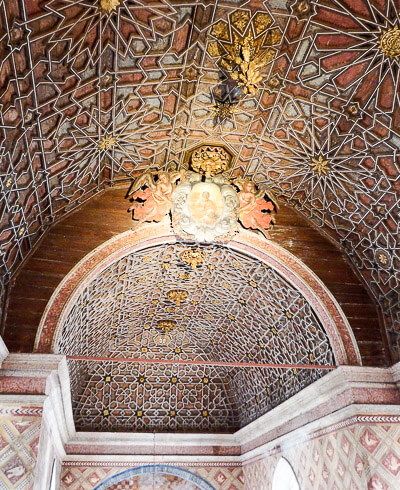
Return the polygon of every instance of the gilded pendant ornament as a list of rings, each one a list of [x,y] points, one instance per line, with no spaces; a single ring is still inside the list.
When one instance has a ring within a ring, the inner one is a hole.
[[[400,30],[399,25],[391,28],[384,32],[380,38],[379,42],[379,46],[382,53],[387,57],[391,58],[395,58],[400,57]]]
[[[322,156],[323,155],[318,155],[318,157],[313,157],[310,164],[313,172],[318,174],[319,175],[327,175],[329,172],[330,168],[329,161]]]
[[[204,263],[205,257],[204,253],[199,249],[189,248],[191,249],[187,249],[180,253],[180,259],[185,263],[195,270],[198,267]]]
[[[206,145],[194,150],[191,156],[191,166],[194,171],[207,176],[208,177],[218,174],[225,171],[230,167],[232,156],[221,146],[211,146]]]
[[[175,329],[177,326],[177,325],[176,321],[172,320],[159,320],[157,323],[157,324],[156,328],[164,333],[168,333]]]
[[[106,151],[111,149],[116,145],[117,141],[115,137],[110,135],[105,135],[99,140],[98,147],[100,151]]]
[[[156,330],[158,331],[154,336],[154,342],[159,345],[169,345],[172,340],[170,333],[177,328],[177,324],[175,320],[159,320],[156,325]]]
[[[221,121],[232,118],[232,117],[238,110],[237,103],[227,102],[216,101],[215,105],[213,106],[211,110],[216,118]]]
[[[116,10],[119,5],[120,5],[121,1],[122,0],[100,0],[100,6],[101,10],[105,12],[110,13],[114,10]]]
[[[262,12],[257,13],[250,19],[250,13],[246,10],[242,11],[238,10],[231,14],[229,19],[230,25],[224,21],[220,21],[213,26],[210,34],[216,39],[208,44],[208,53],[213,57],[219,57],[219,65],[231,79],[235,81],[245,95],[249,94],[254,95],[258,90],[263,78],[262,72],[266,65],[275,58],[276,50],[273,46],[277,46],[282,39],[282,35],[278,27],[270,28],[273,21],[269,14]],[[232,31],[232,38],[230,34],[230,26]]]
[[[188,295],[187,291],[183,290],[169,290],[167,294],[168,299],[179,307],[183,301],[184,302],[187,299]]]

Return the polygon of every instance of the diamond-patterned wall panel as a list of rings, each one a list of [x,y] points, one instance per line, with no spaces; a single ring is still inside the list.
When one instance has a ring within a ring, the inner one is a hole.
[[[14,490],[25,488],[31,488],[34,481],[34,473],[37,457],[41,424],[41,416],[35,416],[0,413],[0,488]]]
[[[353,490],[394,490],[400,486],[400,424],[377,424],[359,424],[346,428],[337,430],[285,450],[283,452],[244,466],[245,488],[249,490],[270,490],[274,471],[279,458],[283,457],[288,460],[296,474],[301,489],[308,490],[348,489]]]

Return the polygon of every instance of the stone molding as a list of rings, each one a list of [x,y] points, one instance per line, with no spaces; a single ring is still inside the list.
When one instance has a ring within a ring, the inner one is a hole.
[[[182,434],[76,433],[73,423],[67,366],[65,356],[44,354],[9,354],[0,372],[0,381],[7,379],[23,379],[27,381],[44,380],[42,393],[27,394],[17,389],[15,394],[0,394],[0,413],[20,413],[40,415],[43,411],[43,418],[58,456],[66,461],[95,461],[131,463],[188,461],[202,463],[233,463],[252,459],[283,444],[293,444],[301,438],[311,438],[314,434],[357,423],[400,423],[400,393],[397,382],[400,364],[387,369],[350,366],[341,366],[244,428],[233,434]]]
[[[0,367],[1,367],[4,360],[9,354],[9,352],[1,336],[0,337]]]
[[[400,395],[390,370],[383,368],[378,368],[347,366],[340,366],[335,370],[329,373],[269,412],[235,433],[235,436],[244,450],[250,450],[256,439],[260,440],[262,434],[265,439],[268,433],[270,439],[275,439],[277,429],[282,428],[288,432],[293,430],[307,422],[311,422],[314,417],[318,419],[329,413],[355,403],[362,404],[374,403],[377,396],[387,403],[400,403]]]

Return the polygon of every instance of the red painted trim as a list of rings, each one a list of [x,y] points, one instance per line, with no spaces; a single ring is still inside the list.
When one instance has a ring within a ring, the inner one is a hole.
[[[314,369],[333,370],[337,367],[333,365],[294,364],[281,364],[267,363],[245,362],[210,361],[196,360],[152,359],[117,357],[86,356],[78,355],[68,355],[66,359],[80,361],[96,361],[94,362],[107,361],[129,363],[151,364],[174,365],[215,366],[220,367],[228,367],[251,368],[255,367],[262,368],[298,369],[305,369],[309,370]]]

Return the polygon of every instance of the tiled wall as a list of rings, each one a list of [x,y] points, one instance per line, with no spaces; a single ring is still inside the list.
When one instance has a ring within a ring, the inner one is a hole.
[[[127,469],[126,467],[94,466],[83,466],[64,466],[62,469],[60,490],[92,490],[94,486],[106,478]],[[199,475],[218,490],[244,490],[242,467],[205,466],[203,467],[196,466],[192,467],[185,465],[185,469]],[[170,486],[171,482],[165,481],[165,489],[174,488]],[[164,486],[159,482],[158,490],[164,490]]]
[[[244,490],[271,490],[273,473],[278,460],[282,456],[287,459],[296,473],[301,490],[400,490],[400,424],[358,424],[320,436],[296,446],[284,449],[279,453],[259,460],[244,466]]]

